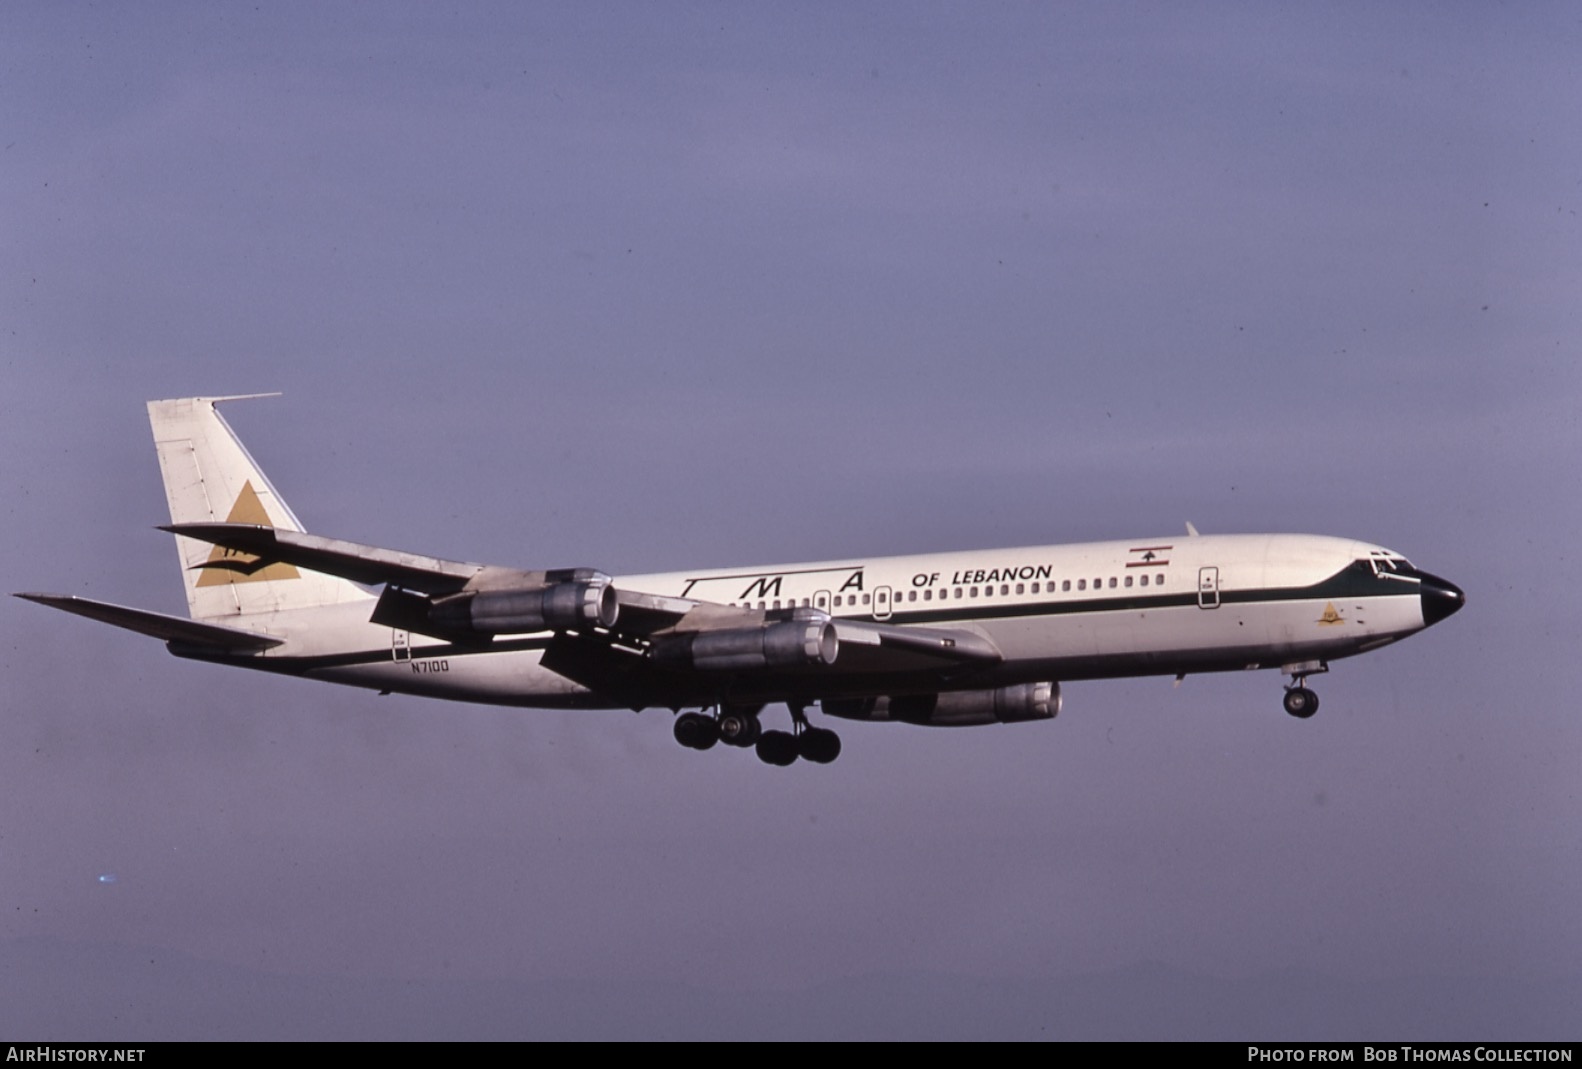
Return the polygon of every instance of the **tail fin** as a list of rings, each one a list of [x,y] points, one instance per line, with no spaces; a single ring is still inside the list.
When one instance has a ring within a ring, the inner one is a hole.
[[[247,399],[240,396],[152,401],[148,408],[172,522],[225,522],[257,524],[292,531],[304,529],[214,406],[221,401]],[[372,599],[372,595],[346,580],[278,563],[256,568],[257,558],[178,536],[177,546],[191,618],[204,620]]]

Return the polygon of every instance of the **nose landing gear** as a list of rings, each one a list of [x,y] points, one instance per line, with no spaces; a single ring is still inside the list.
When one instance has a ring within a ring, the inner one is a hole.
[[[1294,717],[1305,719],[1315,714],[1318,708],[1319,700],[1315,692],[1305,687],[1292,686],[1286,690],[1283,700],[1283,705],[1286,712]]]
[[[1327,663],[1318,661],[1283,666],[1282,671],[1291,676],[1291,682],[1286,688],[1282,704],[1287,714],[1300,719],[1307,719],[1315,714],[1319,706],[1319,699],[1315,692],[1305,686],[1306,676],[1313,674],[1320,674],[1328,671]]]

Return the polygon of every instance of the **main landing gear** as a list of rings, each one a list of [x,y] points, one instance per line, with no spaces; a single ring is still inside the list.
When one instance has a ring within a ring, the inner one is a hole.
[[[1283,707],[1288,714],[1299,719],[1307,719],[1315,714],[1319,706],[1319,699],[1315,692],[1304,685],[1307,675],[1323,673],[1329,671],[1325,662],[1307,662],[1302,664],[1284,666],[1283,670],[1292,676],[1291,684],[1287,685],[1283,699]]]
[[[763,730],[758,717],[762,708],[719,707],[713,716],[702,713],[685,713],[678,716],[674,728],[675,739],[688,749],[707,750],[719,743],[740,748],[753,747],[763,763],[779,767],[789,766],[799,758],[818,764],[832,763],[841,753],[840,737],[831,730],[813,727],[807,720],[804,704],[789,704],[793,722],[793,731]]]

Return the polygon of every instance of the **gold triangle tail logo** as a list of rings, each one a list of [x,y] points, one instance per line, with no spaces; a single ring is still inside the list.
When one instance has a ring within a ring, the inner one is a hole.
[[[195,586],[204,587],[249,582],[286,580],[300,578],[300,574],[294,566],[283,562],[265,563],[255,555],[215,545],[208,559],[199,567],[203,570]],[[225,522],[273,526],[252,484],[249,480],[244,485]]]

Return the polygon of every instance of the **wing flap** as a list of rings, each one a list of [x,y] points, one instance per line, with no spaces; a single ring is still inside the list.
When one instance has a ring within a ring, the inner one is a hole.
[[[262,634],[69,595],[54,595],[38,593],[19,593],[14,596],[163,640],[235,651],[257,651],[280,645],[283,640]]]

